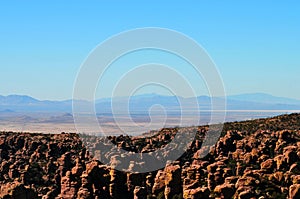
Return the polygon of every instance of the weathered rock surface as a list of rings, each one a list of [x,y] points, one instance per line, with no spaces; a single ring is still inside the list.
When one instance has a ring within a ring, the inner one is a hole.
[[[178,198],[193,199],[202,198],[206,199],[221,198],[227,199],[274,198],[278,199],[285,198],[296,199],[300,198],[300,114],[292,114],[272,118],[241,122],[226,123],[217,144],[200,148],[209,128],[208,126],[181,128],[185,133],[196,132],[196,139],[190,143],[188,149],[175,161],[167,163],[164,168],[146,173],[138,173],[137,170],[150,167],[143,159],[132,159],[131,153],[146,153],[156,155],[155,150],[159,148],[165,150],[156,157],[149,156],[149,163],[155,164],[155,158],[164,161],[173,151],[168,149],[180,149],[179,142],[168,145],[174,138],[179,128],[164,128],[157,132],[153,131],[143,137],[118,136],[98,137],[88,136],[83,139],[76,134],[39,134],[4,132],[0,132],[0,198],[24,198],[33,199],[37,198],[50,199],[66,198],[85,199],[102,198],[106,199],[117,198],[153,199],[158,198],[174,199]],[[107,142],[111,142],[118,147],[109,148]],[[120,155],[121,149],[132,152]],[[97,159],[104,160],[110,164],[105,165]],[[186,138],[182,135],[178,135],[180,141]],[[125,168],[121,171],[117,168]]]

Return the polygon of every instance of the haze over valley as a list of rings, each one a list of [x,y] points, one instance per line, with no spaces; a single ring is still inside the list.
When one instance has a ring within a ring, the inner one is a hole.
[[[107,134],[137,134],[145,132],[122,132],[119,128],[115,121],[116,117],[123,126],[131,126],[133,121],[137,125],[146,127],[152,121],[152,127],[156,127],[154,123],[165,119],[165,127],[183,126],[200,125],[204,125],[210,122],[212,99],[217,105],[225,99],[221,97],[215,97],[201,96],[194,98],[186,98],[175,96],[165,96],[151,93],[153,94],[148,94],[138,95],[130,97],[128,104],[127,97],[122,97],[98,99],[95,102],[96,115],[103,132]],[[43,100],[36,99],[29,96],[19,95],[10,95],[8,96],[0,96],[0,130],[4,131],[56,133],[65,132],[77,132],[74,122],[72,111],[72,100],[57,101]],[[225,121],[238,121],[257,118],[263,118],[288,113],[299,112],[300,108],[300,100],[273,96],[268,94],[260,93],[250,93],[237,95],[227,96],[226,101],[226,114]],[[86,116],[86,133],[99,132],[99,127],[89,125],[89,115]],[[93,102],[75,100],[74,104],[82,106],[83,112],[79,114],[84,114],[85,107],[90,105]],[[224,110],[216,108],[213,108],[214,112],[220,113],[220,117]],[[199,115],[200,121],[197,123],[192,119]],[[158,129],[162,127],[158,122],[157,125]],[[185,114],[182,121],[181,116]],[[222,122],[222,116],[219,121]],[[200,105],[195,104],[196,101]],[[129,115],[127,113],[127,107]]]

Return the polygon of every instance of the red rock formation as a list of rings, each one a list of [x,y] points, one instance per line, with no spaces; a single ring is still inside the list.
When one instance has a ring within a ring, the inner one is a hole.
[[[238,199],[255,198],[300,198],[300,114],[292,114],[272,118],[241,122],[225,123],[221,137],[215,146],[200,147],[208,129],[208,126],[183,128],[183,132],[197,131],[196,139],[190,143],[186,152],[176,161],[157,171],[151,171],[151,173],[137,173],[131,171],[148,166],[142,159],[133,161],[128,155],[116,155],[121,148],[129,151],[155,154],[155,149],[160,148],[165,150],[160,156],[161,160],[166,159],[171,152],[164,147],[173,139],[179,128],[165,128],[155,133],[153,131],[147,137],[113,136],[105,138],[99,137],[88,137],[82,140],[78,135],[64,133],[55,135],[5,132],[0,132],[0,198],[41,198],[45,199],[60,198],[77,198],[83,199],[102,198],[106,199],[121,198],[147,198],[151,199],[158,198],[205,198],[209,199],[218,198],[234,198]],[[99,148],[107,146],[107,141],[116,144],[116,149],[108,148],[104,154]],[[112,165],[104,165],[99,161],[95,160],[95,156],[110,161]],[[124,171],[115,170],[120,165],[124,166]],[[171,146],[175,148],[180,144],[175,143]],[[98,151],[96,155],[92,152]]]

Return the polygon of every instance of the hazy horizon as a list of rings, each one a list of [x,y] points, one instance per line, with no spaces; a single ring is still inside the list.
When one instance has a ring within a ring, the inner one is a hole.
[[[125,95],[119,96],[114,96],[112,97],[118,98],[122,98],[138,96],[152,96],[150,95],[157,96],[165,96],[180,97],[184,98],[201,97],[228,97],[233,96],[252,95],[260,95],[271,96],[281,98],[285,98],[295,100],[299,100],[300,102],[300,99],[283,96],[274,95],[269,93],[260,92],[248,93],[239,93],[222,96],[214,96],[206,95],[188,96],[184,96],[167,94],[163,93],[150,92],[148,93],[137,93],[133,95],[129,96]],[[0,93],[0,96],[6,97],[11,96],[25,96],[33,98],[40,101],[57,101],[76,100],[84,100],[82,99],[74,99],[70,98],[62,99],[44,99],[33,96],[26,94],[11,93],[5,95]],[[106,97],[95,98],[95,100],[108,99],[112,98],[109,96],[104,96]]]
[[[300,60],[299,56],[300,48],[300,3],[296,1],[290,2],[258,1],[229,3],[212,1],[203,3],[195,1],[193,3],[160,1],[142,2],[136,1],[115,3],[111,2],[93,2],[89,4],[82,2],[63,3],[59,1],[43,2],[35,1],[14,3],[9,1],[1,3],[0,12],[1,22],[0,52],[1,70],[1,86],[0,93],[4,95],[15,94],[25,94],[39,99],[58,100],[71,99],[75,80],[81,65],[88,55],[97,45],[113,35],[132,29],[147,27],[161,27],[181,32],[190,37],[203,46],[214,62],[223,80],[227,95],[258,92],[291,98],[300,99],[300,84],[297,84],[300,72]],[[97,98],[110,96],[111,86],[124,72],[139,64],[151,61],[169,65],[189,77],[192,86],[196,88],[196,95],[207,95],[207,89],[195,75],[193,70],[186,69],[186,63],[167,53],[148,51],[133,53],[116,62],[107,75],[103,79],[108,86],[97,91]],[[157,88],[145,88],[145,91],[167,93]],[[134,8],[134,12],[127,11]]]

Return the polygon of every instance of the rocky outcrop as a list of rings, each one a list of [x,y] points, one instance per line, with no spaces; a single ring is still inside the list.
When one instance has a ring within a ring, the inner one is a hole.
[[[133,137],[129,136],[87,137],[83,140],[76,134],[63,133],[59,134],[39,134],[4,132],[0,132],[0,198],[41,198],[45,199],[62,198],[92,199],[97,198],[111,199],[115,198],[142,199],[168,198],[173,199],[178,198],[193,199],[202,198],[206,199],[221,198],[247,199],[252,198],[300,198],[300,114],[294,114],[242,122],[226,123],[218,141],[214,146],[201,146],[209,129],[208,126],[182,128],[181,131],[185,133],[196,132],[196,139],[189,143],[186,151],[175,161],[170,161],[161,169],[145,173],[136,172],[136,170],[149,167],[142,158],[137,160],[133,159],[127,154],[118,154],[121,149],[135,153],[144,153],[156,155],[155,149],[164,149],[157,159],[165,160],[180,147],[180,143],[175,143],[166,147],[176,136],[181,140],[185,139],[183,135],[178,135],[179,128],[164,128],[157,132],[152,131],[144,136]],[[117,146],[113,148],[106,148],[108,142],[111,142]],[[104,159],[111,164],[105,165],[97,159]],[[149,156],[149,163],[155,164],[153,157]],[[121,164],[123,170],[117,170]],[[101,151],[101,147],[106,149],[105,152]]]
[[[173,197],[182,195],[182,191],[181,174],[181,169],[178,161],[178,164],[171,165],[167,165],[165,169],[165,180],[164,178],[165,183],[165,187],[164,194],[166,199],[172,199]]]
[[[291,185],[289,188],[289,198],[291,199],[295,199],[300,198],[300,184],[294,184],[296,185]]]
[[[34,199],[38,197],[38,195],[34,190],[29,187],[27,187],[23,184],[16,181],[14,182],[8,183],[3,186],[1,186],[0,193],[0,198],[15,199]]]

